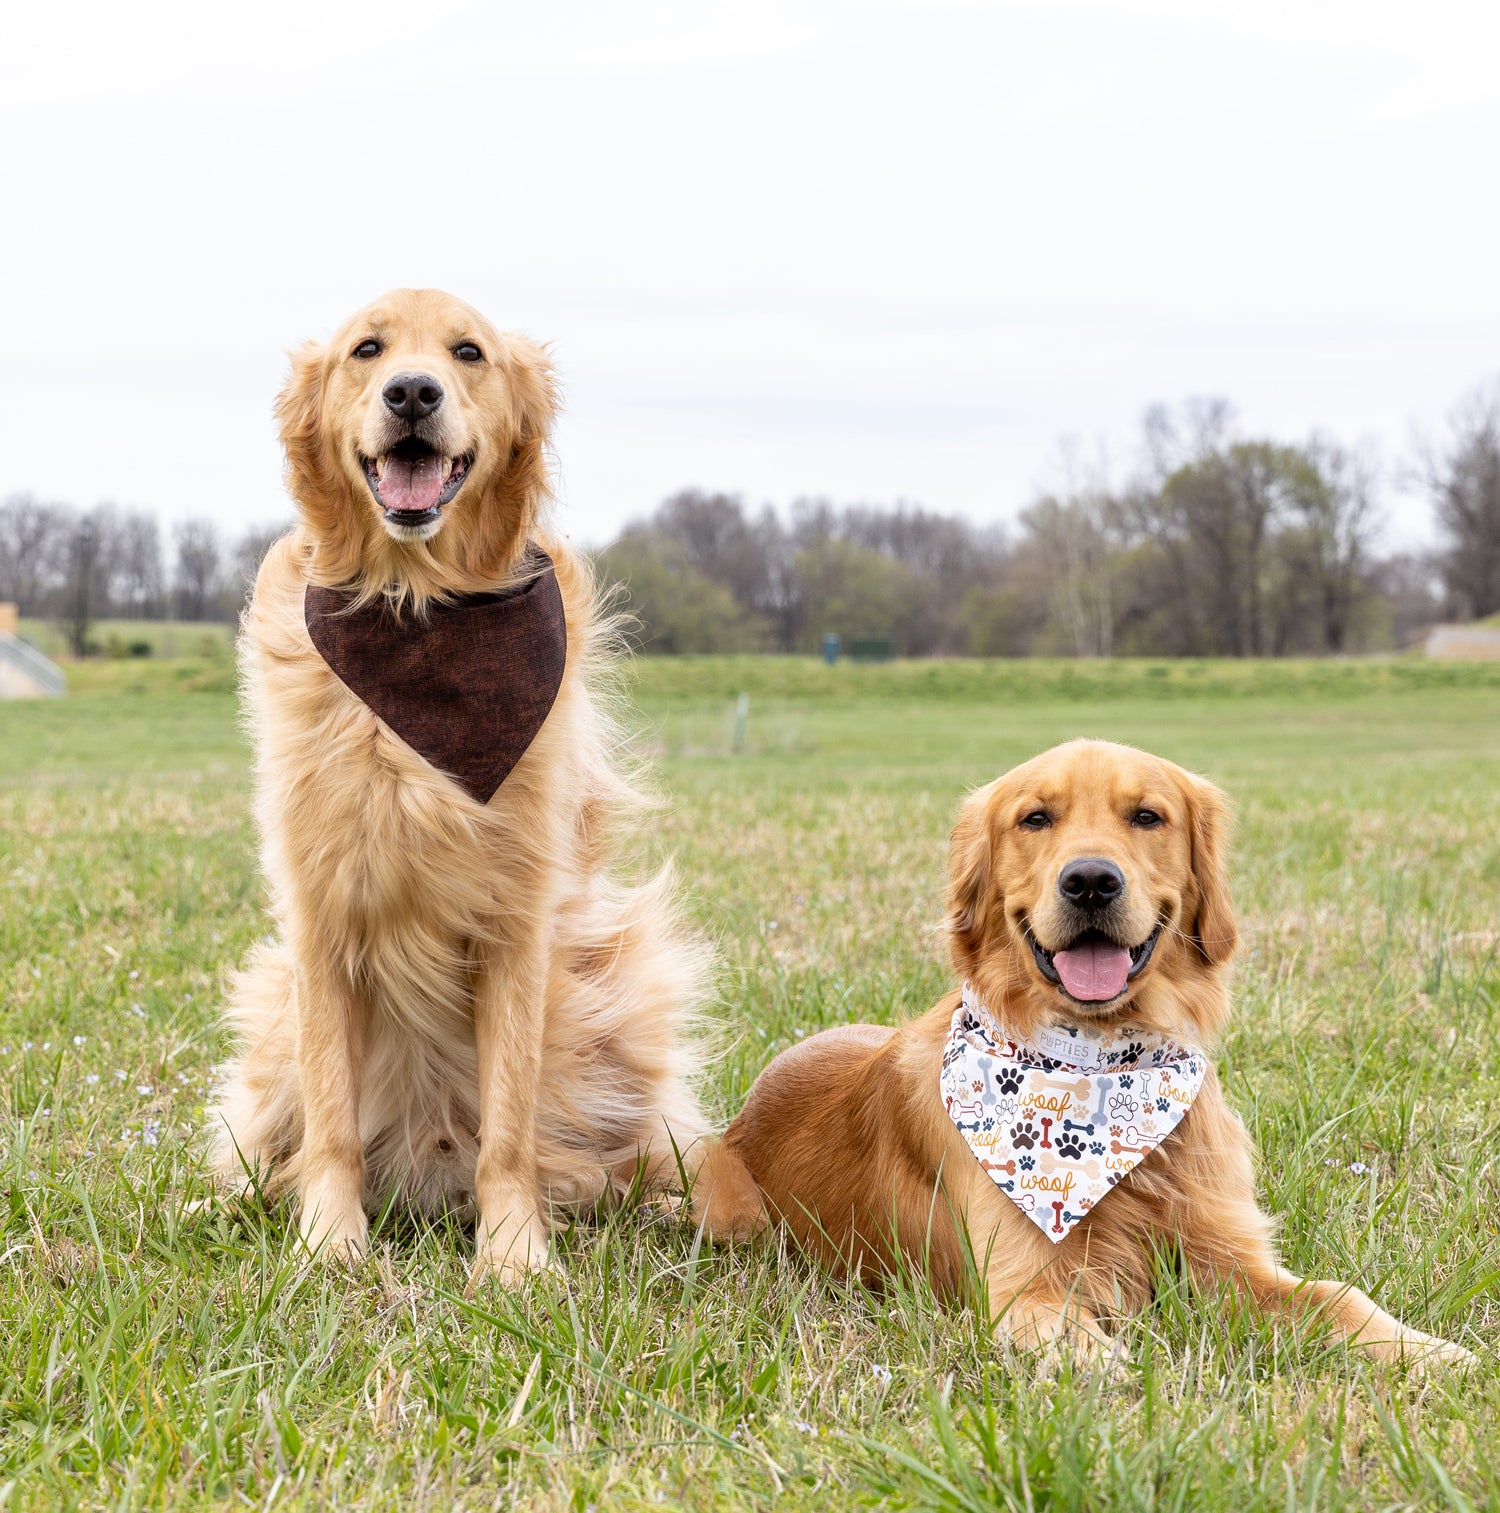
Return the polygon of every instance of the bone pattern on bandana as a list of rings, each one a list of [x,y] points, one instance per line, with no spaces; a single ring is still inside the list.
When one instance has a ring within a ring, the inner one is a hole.
[[[1106,1033],[1086,1026],[1045,1026],[1028,1043],[1009,1038],[969,984],[965,984],[961,1004],[955,1011],[941,1061],[940,1091],[948,1115],[991,1180],[1056,1244],[1182,1121],[1200,1090],[1209,1065],[1202,1048],[1127,1026]]]

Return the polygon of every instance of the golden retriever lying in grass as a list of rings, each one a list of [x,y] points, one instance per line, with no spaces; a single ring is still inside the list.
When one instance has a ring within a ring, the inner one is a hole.
[[[298,1195],[304,1240],[325,1254],[358,1255],[367,1243],[366,1207],[392,1196],[416,1211],[474,1213],[479,1226],[475,1275],[512,1275],[547,1261],[550,1206],[586,1203],[637,1178],[668,1185],[706,1127],[688,1082],[684,1019],[701,987],[705,960],[681,930],[667,875],[633,889],[610,877],[610,853],[621,822],[640,802],[616,759],[617,734],[591,682],[608,642],[587,564],[545,528],[546,446],[557,400],[545,354],[441,292],[397,291],[352,317],[327,346],[300,350],[277,408],[300,524],[266,556],[244,622],[240,648],[256,755],[256,807],[277,938],[256,949],[227,1006],[240,1046],[214,1114],[219,1170]]]
[[[1064,1336],[1085,1351],[1104,1341],[1101,1319],[1144,1306],[1151,1293],[1151,1242],[1176,1242],[1185,1263],[1205,1281],[1225,1280],[1264,1308],[1322,1316],[1341,1336],[1381,1357],[1469,1358],[1463,1348],[1406,1327],[1352,1285],[1303,1281],[1278,1265],[1271,1219],[1257,1207],[1249,1137],[1224,1102],[1208,1054],[1229,1013],[1228,965],[1238,939],[1225,877],[1227,806],[1216,788],[1169,763],[1126,747],[1081,740],[1050,751],[978,791],[964,804],[952,837],[947,925],[952,961],[965,986],[900,1030],[861,1024],[830,1029],[784,1052],[764,1071],[700,1177],[700,1204],[714,1233],[747,1235],[778,1219],[813,1253],[839,1271],[891,1268],[903,1254],[944,1294],[960,1289],[967,1274],[965,1232],[999,1329],[1022,1344],[1044,1345]]]

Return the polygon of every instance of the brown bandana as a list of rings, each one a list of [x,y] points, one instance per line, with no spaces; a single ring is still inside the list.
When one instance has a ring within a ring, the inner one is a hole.
[[[550,557],[533,547],[524,565],[536,575],[519,587],[502,593],[475,594],[431,606],[425,619],[398,619],[382,600],[350,612],[353,593],[310,585],[305,590],[304,617],[312,642],[332,670],[405,743],[455,781],[476,801],[485,805],[529,747],[554,705],[566,662],[567,632],[562,598]]]

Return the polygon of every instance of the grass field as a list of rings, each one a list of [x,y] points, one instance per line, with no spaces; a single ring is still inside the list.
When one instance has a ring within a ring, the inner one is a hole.
[[[464,1302],[466,1235],[384,1221],[374,1255],[352,1278],[300,1265],[284,1213],[221,1207],[199,1213],[202,1107],[222,1042],[214,1021],[219,981],[264,927],[230,671],[213,659],[79,665],[68,700],[0,707],[0,1071],[9,1099],[0,1154],[0,1507],[711,1508],[1359,1509],[1500,1507],[1500,1178],[1500,668],[1372,664],[942,664],[857,668],[774,661],[641,662],[636,670],[640,729],[670,803],[636,848],[635,864],[676,856],[700,926],[721,944],[725,1052],[706,1078],[709,1100],[727,1114],[774,1051],[822,1025],[923,1009],[949,982],[934,945],[946,832],[961,792],[1057,740],[1084,732],[1137,742],[1210,775],[1233,795],[1242,818],[1233,876],[1245,935],[1234,1023],[1218,1065],[1264,1156],[1262,1185],[1295,1270],[1355,1280],[1412,1323],[1468,1343],[1481,1366],[1420,1381],[1190,1290],[1164,1263],[1158,1305],[1126,1330],[1123,1369],[1091,1376],[997,1353],[972,1309],[937,1306],[906,1283],[883,1296],[836,1286],[774,1248],[714,1252],[677,1221],[626,1210],[562,1235],[563,1274]],[[732,699],[751,694],[743,751],[734,751]]]
[[[229,623],[131,620],[90,621],[87,642],[102,656],[113,658],[138,657],[193,658],[216,660],[229,656],[234,629]],[[61,621],[26,618],[19,623],[20,635],[48,657],[60,659],[71,655],[70,627]]]

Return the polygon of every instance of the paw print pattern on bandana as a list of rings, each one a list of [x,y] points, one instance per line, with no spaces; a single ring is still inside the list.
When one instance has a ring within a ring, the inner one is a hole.
[[[1063,1239],[1125,1176],[1171,1134],[1191,1107],[1209,1070],[1203,1050],[1131,1026],[1111,1035],[1087,1026],[1050,1026],[1038,1031],[1032,1042],[1020,1042],[1006,1034],[967,984],[941,1057],[940,1093],[951,1120],[991,1180],[1055,1243]]]

